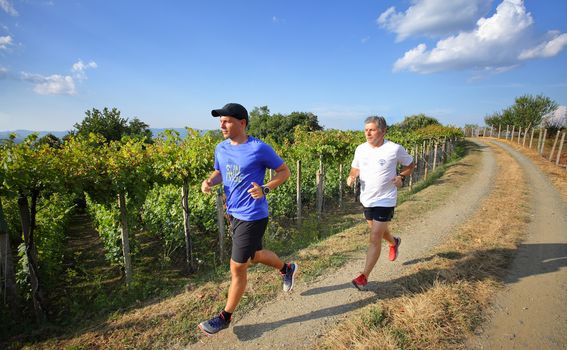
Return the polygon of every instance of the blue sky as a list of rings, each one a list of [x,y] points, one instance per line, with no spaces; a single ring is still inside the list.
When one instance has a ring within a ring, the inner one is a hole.
[[[360,129],[365,116],[376,114],[385,116],[389,123],[401,121],[405,116],[422,113],[438,118],[443,123],[461,126],[467,123],[482,124],[485,116],[512,105],[515,97],[527,94],[543,94],[567,106],[567,0],[433,0],[285,1],[263,0],[239,1],[156,1],[0,0],[0,130],[71,130],[91,108],[117,107],[127,119],[136,117],[156,128],[187,126],[200,129],[216,129],[218,120],[210,117],[210,110],[237,101],[248,108],[267,105],[272,113],[313,112],[325,128]]]

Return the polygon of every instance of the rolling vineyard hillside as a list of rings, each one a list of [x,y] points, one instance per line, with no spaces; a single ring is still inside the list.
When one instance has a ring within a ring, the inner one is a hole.
[[[202,133],[189,129],[185,138],[173,129],[150,141],[132,136],[112,141],[93,133],[86,137],[67,137],[60,143],[45,142],[32,134],[21,143],[15,143],[13,137],[0,145],[0,237],[3,243],[3,298],[0,335],[12,347],[61,333],[157,298],[177,293],[187,284],[196,289],[206,280],[224,274],[230,237],[227,230],[219,234],[218,197],[200,194],[199,185],[212,169],[214,147],[221,140],[215,132]],[[321,228],[313,213],[320,215],[337,211],[349,194],[342,183],[356,146],[365,140],[361,131],[307,131],[296,127],[293,143],[285,140],[281,145],[266,139],[286,161],[294,174],[302,174],[270,194],[272,222],[269,231],[268,244],[279,244],[287,255],[338,230],[331,228]],[[428,169],[446,160],[454,150],[454,141],[462,135],[458,128],[430,126],[414,132],[390,131],[388,139],[402,144],[422,162],[411,185],[415,185],[419,176],[427,178]],[[86,245],[102,249],[95,257],[76,247]],[[301,229],[296,227],[298,217],[303,217]],[[301,200],[298,212],[298,196]]]

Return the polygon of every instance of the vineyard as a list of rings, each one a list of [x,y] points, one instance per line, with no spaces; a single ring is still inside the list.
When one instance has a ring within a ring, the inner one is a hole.
[[[64,327],[85,312],[94,316],[112,313],[146,299],[167,295],[169,289],[180,289],[181,283],[169,283],[166,276],[158,280],[148,278],[148,271],[177,267],[181,276],[197,281],[228,266],[230,235],[223,215],[222,194],[205,195],[200,192],[201,181],[212,172],[214,148],[221,139],[218,133],[189,130],[184,138],[174,131],[167,131],[153,139],[130,137],[110,141],[97,134],[68,136],[61,142],[54,142],[31,135],[21,143],[14,142],[14,137],[0,143],[0,274],[1,278],[0,335],[2,339],[33,331],[20,326],[50,324],[54,327]],[[316,218],[323,211],[341,210],[344,198],[352,195],[352,190],[343,186],[356,146],[365,141],[362,131],[309,131],[297,127],[292,139],[278,143],[269,137],[264,138],[289,165],[293,177],[269,195],[271,221],[266,240],[288,254],[314,240],[320,240],[333,232],[320,233]],[[391,128],[385,138],[403,145],[416,159],[418,168],[405,185],[412,186],[426,178],[435,167],[451,158],[457,141],[463,136],[459,128],[432,125],[412,132]],[[97,240],[103,247],[106,272],[92,275],[70,264],[70,232],[75,232],[74,240]],[[306,227],[314,223],[317,234],[307,239],[293,235],[301,221]],[[81,219],[96,230],[96,237],[89,237],[75,226]],[[112,288],[104,288],[110,275],[116,280]]]

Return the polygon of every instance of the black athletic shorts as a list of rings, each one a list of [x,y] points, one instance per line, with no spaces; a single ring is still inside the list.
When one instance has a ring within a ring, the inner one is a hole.
[[[364,215],[366,220],[373,220],[383,222],[387,222],[391,221],[394,215],[394,211],[395,207],[364,207]]]
[[[232,252],[231,257],[233,261],[240,263],[246,263],[251,258],[253,259],[256,251],[262,250],[262,242],[263,236],[267,227],[268,217],[259,220],[251,221],[246,221],[231,217],[232,237]]]

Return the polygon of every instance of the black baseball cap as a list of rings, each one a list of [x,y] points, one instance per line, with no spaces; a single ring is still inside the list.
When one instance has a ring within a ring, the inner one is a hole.
[[[210,112],[213,117],[230,116],[242,120],[242,119],[246,120],[247,124],[249,123],[249,118],[247,110],[241,105],[237,103],[227,103],[223,108],[219,109],[215,109]]]

